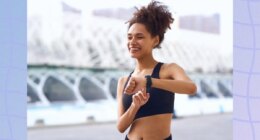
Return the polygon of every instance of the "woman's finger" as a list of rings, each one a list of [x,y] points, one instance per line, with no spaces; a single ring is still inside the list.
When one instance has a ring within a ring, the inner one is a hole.
[[[130,89],[133,89],[134,87],[135,86],[131,85],[126,88]]]
[[[133,77],[132,76],[129,80],[128,84],[126,85],[135,85],[135,81]]]
[[[139,105],[141,101],[140,100],[137,95],[133,95],[133,99],[134,103],[138,104]]]
[[[145,93],[146,99],[147,100],[149,100],[150,96],[150,93]]]
[[[134,89],[134,87],[132,86],[128,86],[125,88],[125,92],[128,93],[132,93]]]
[[[138,96],[139,96],[139,98],[143,101],[145,101],[147,98],[143,93],[142,91]]]
[[[136,82],[134,80],[130,82],[130,85],[135,85]]]
[[[137,93],[137,98],[139,99],[140,103],[143,103],[144,100],[140,92],[138,95]]]
[[[135,81],[129,81],[129,82],[125,89],[126,92],[129,93],[133,92],[133,91],[135,87]]]
[[[148,99],[148,93],[144,92],[143,93],[142,95],[146,98],[144,99]]]

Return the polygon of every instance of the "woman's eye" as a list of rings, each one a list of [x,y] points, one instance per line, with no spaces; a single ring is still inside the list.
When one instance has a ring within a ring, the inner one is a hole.
[[[128,40],[131,40],[132,38],[133,37],[128,37]]]
[[[141,39],[144,37],[141,36],[136,38]]]

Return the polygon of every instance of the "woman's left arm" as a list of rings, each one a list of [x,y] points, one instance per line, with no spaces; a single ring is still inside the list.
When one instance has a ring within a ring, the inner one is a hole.
[[[173,92],[187,94],[195,94],[197,89],[196,85],[193,83],[191,79],[187,76],[185,72],[181,67],[174,63],[170,63],[172,64],[167,64],[166,68],[163,71],[163,73],[166,73],[169,77],[169,79],[160,79],[152,78],[152,87],[158,88],[166,90]]]
[[[187,76],[185,72],[181,67],[174,63],[170,63],[172,64],[165,64],[163,70],[161,70],[161,74],[164,75],[159,79],[155,78],[151,78],[152,83],[151,87],[158,88],[170,91],[175,93],[190,94],[195,94],[197,89],[196,85],[193,83],[191,79]],[[130,84],[127,85],[125,93],[128,94],[132,94],[141,89],[142,88],[144,88],[146,84],[146,79],[143,77],[131,77],[131,78],[129,81]]]

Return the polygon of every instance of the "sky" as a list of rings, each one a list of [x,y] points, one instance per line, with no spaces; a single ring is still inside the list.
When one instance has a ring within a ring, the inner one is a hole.
[[[211,14],[217,12],[224,11],[227,13],[231,11],[232,11],[232,0],[182,0],[158,0],[169,6],[171,10],[181,15],[189,14],[193,13],[200,14]],[[70,4],[80,8],[84,9],[101,8],[110,8],[119,7],[130,8],[136,6],[146,5],[151,0],[109,0],[111,1],[103,0],[99,0],[91,1],[91,2],[87,0],[63,0]]]
[[[233,1],[231,0],[173,0],[158,0],[168,6],[174,17],[178,16],[189,15],[211,15],[216,13],[220,13],[220,34],[223,39],[222,42],[228,44],[228,46],[232,46],[233,40]],[[89,13],[94,9],[123,8],[131,8],[136,6],[139,7],[147,4],[151,1],[149,0],[93,0],[95,1],[86,0],[28,0],[27,3],[28,12],[28,17],[37,14],[43,15],[43,18],[47,21],[59,21],[61,17],[61,1],[63,1],[72,6],[76,8],[81,9],[84,14]],[[229,47],[230,51],[233,49]],[[47,31],[46,34],[50,34]],[[57,27],[52,27],[56,29]],[[58,22],[57,25],[58,26]]]
[[[28,13],[29,15],[33,13],[42,12],[40,13],[48,12],[49,8],[57,6],[60,2],[61,1],[63,1],[76,8],[80,9],[85,12],[92,11],[93,9],[114,8],[131,8],[136,6],[139,7],[148,4],[150,0],[109,0],[111,1],[103,0],[96,0],[92,1],[88,0],[28,0]],[[177,0],[158,0],[161,2],[167,5],[172,13],[178,15],[178,16],[195,14],[208,15],[216,13],[221,13],[229,17],[232,17],[233,13],[232,6],[232,0]]]

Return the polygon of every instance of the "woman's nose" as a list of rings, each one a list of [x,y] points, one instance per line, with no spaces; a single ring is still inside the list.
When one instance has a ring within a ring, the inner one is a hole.
[[[132,45],[136,44],[136,39],[133,37],[130,41],[130,45]]]

